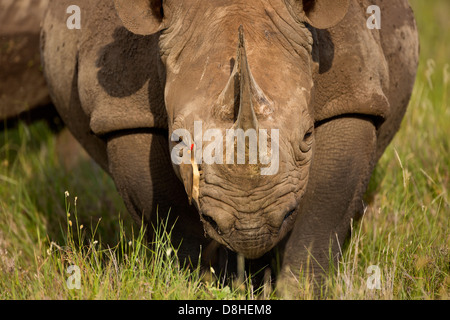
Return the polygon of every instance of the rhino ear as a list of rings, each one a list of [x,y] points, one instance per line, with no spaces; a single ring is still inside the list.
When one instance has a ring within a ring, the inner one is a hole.
[[[159,31],[163,28],[163,17],[162,0],[114,0],[115,8],[124,26],[130,31],[136,34],[143,35],[147,35],[155,33]]]
[[[298,17],[312,26],[319,29],[326,29],[335,25],[341,21],[347,13],[349,4],[349,0],[285,0],[288,6]]]

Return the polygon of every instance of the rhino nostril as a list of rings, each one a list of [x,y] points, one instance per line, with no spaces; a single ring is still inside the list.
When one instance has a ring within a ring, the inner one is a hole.
[[[203,219],[207,222],[220,236],[221,232],[221,231],[216,221],[211,217],[207,215],[203,215]]]

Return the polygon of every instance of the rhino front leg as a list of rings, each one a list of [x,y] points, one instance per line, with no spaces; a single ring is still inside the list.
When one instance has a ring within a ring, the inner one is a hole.
[[[342,117],[331,120],[322,124],[316,128],[316,146],[307,189],[306,193],[301,203],[301,209],[293,229],[286,242],[281,271],[277,285],[277,293],[288,298],[297,296],[301,291],[298,280],[300,271],[311,274],[316,280],[328,270],[331,252],[334,263],[339,255],[339,248],[349,233],[351,219],[355,218],[363,209],[362,197],[366,189],[375,164],[376,146],[376,130],[369,118],[357,117]]]
[[[107,143],[109,169],[117,188],[134,220],[139,224],[145,223],[149,237],[153,235],[151,223],[155,224],[157,216],[161,219],[165,219],[170,210],[169,219],[169,228],[175,223],[172,235],[172,240],[176,249],[183,240],[179,253],[180,258],[191,256],[193,263],[199,256],[199,250],[201,245],[205,246],[205,239],[199,216],[194,207],[189,205],[183,186],[175,174],[172,166],[168,148],[167,131],[158,129],[141,129],[110,136]]]

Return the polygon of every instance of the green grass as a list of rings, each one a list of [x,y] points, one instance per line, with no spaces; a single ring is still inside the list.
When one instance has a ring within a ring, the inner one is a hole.
[[[21,124],[16,129],[0,132],[0,299],[228,299],[255,298],[257,289],[248,285],[245,291],[235,290],[225,281],[205,281],[199,268],[185,269],[176,258],[176,249],[169,244],[170,232],[160,227],[155,243],[145,243],[142,231],[129,218],[110,178],[89,159],[82,158],[77,166],[67,169],[61,163],[57,154],[57,139],[43,122],[28,126]],[[446,15],[450,12],[450,3],[446,0],[425,1],[413,0],[412,4],[415,11],[421,38],[421,59],[415,89],[401,129],[381,159],[373,175],[367,195],[369,205],[363,219],[354,224],[351,238],[342,249],[343,257],[325,282],[320,297],[328,299],[450,299],[450,215],[449,194],[450,164],[450,115],[449,92],[450,21]],[[381,289],[368,289],[367,282],[370,275],[367,269],[371,264],[379,267],[381,279]],[[80,268],[80,289],[69,289],[67,268],[73,264]],[[302,298],[316,298],[309,279],[303,277],[299,282]]]
[[[170,227],[163,222],[158,226],[154,243],[147,243],[144,239],[144,231],[131,222],[110,178],[91,161],[83,162],[70,172],[60,165],[54,149],[56,140],[45,124],[39,123],[28,127],[21,124],[17,130],[3,133],[1,153],[3,160],[0,170],[0,279],[0,299],[196,299],[225,298],[233,295],[230,289],[219,287],[217,283],[202,282],[199,268],[189,270],[181,265],[176,257],[176,249],[170,244]],[[68,273],[69,266],[78,266],[80,273],[80,288],[70,288],[67,281],[74,273]],[[77,192],[81,192],[83,197],[77,198]]]

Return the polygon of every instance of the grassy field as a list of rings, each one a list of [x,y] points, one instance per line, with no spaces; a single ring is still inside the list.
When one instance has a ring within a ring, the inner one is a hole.
[[[15,129],[0,132],[0,299],[227,299],[256,298],[256,291],[249,285],[245,291],[234,290],[225,281],[203,282],[199,270],[185,270],[178,262],[169,241],[170,235],[161,231],[153,248],[142,239],[142,232],[131,222],[110,178],[90,160],[85,159],[69,170],[60,162],[56,152],[57,140],[44,122],[28,126],[21,124]],[[343,249],[342,260],[325,283],[321,297],[328,299],[450,299],[450,215],[449,192],[450,166],[450,106],[449,102],[450,58],[450,2],[446,0],[423,1],[413,0],[412,5],[415,11],[421,38],[421,60],[416,84],[408,111],[399,132],[380,161],[373,175],[367,195],[369,206],[362,220],[354,224],[351,238]],[[381,279],[379,289],[370,289],[367,282],[372,274],[371,265],[377,266]],[[299,281],[304,298],[316,298],[307,279]],[[78,265],[80,278],[76,278],[77,270],[68,273],[68,266]]]

